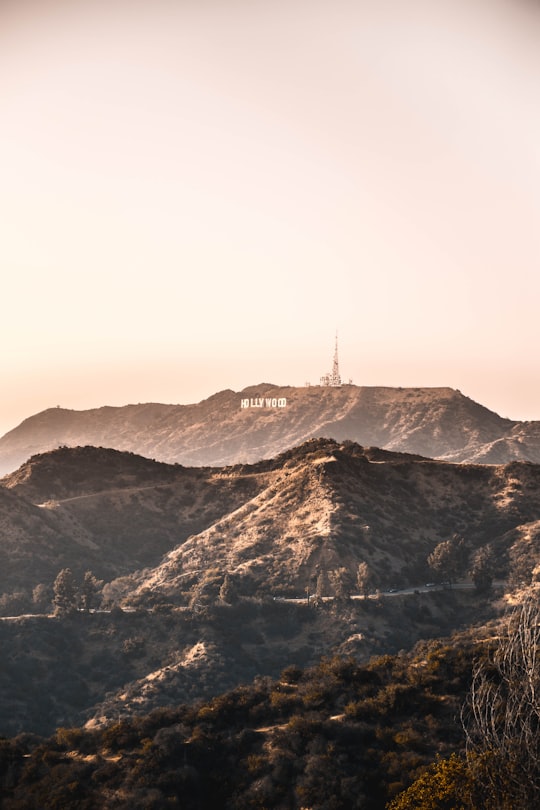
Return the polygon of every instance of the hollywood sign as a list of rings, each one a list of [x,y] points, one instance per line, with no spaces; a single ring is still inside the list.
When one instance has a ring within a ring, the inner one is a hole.
[[[283,408],[287,406],[287,402],[286,398],[267,398],[257,397],[255,398],[245,398],[241,399],[240,406],[242,409],[247,408]]]

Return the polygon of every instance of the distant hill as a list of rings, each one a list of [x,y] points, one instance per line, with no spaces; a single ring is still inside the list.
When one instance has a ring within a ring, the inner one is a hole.
[[[312,437],[327,437],[341,441],[349,439],[365,446],[374,446],[457,462],[468,461],[499,464],[515,460],[526,460],[540,463],[540,422],[518,422],[503,418],[451,388],[401,388],[343,386],[339,387],[283,387],[262,383],[239,392],[224,390],[197,404],[185,405],[143,404],[78,411],[53,408],[30,417],[0,439],[0,475],[12,471],[33,455],[62,446],[92,445],[133,452],[160,461],[191,466],[220,466],[239,463],[250,463],[273,456]]]

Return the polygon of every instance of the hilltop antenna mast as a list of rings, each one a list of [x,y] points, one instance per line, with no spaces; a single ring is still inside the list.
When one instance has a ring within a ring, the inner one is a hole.
[[[333,386],[341,386],[341,379],[339,371],[338,348],[338,334],[336,330],[335,347],[331,380],[330,384]]]
[[[336,330],[335,347],[332,372],[325,375],[320,378],[320,383],[322,386],[339,387],[342,383],[339,370],[338,349],[338,335]]]

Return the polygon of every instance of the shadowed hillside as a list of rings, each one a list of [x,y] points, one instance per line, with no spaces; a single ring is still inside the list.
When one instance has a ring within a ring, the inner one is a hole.
[[[39,583],[50,582],[61,568],[68,566],[80,573],[87,569],[108,580],[159,562],[162,556],[193,533],[199,532],[242,503],[253,490],[252,479],[215,479],[213,472],[197,468],[191,469],[155,462],[129,453],[90,447],[63,448],[33,457],[18,470],[4,478],[0,490],[0,524],[3,528],[0,550],[6,563],[0,571],[1,589],[20,587],[32,588]]]
[[[380,657],[363,666],[349,658],[326,659],[307,672],[294,665],[285,667],[277,679],[261,678],[205,702],[164,707],[144,716],[115,716],[113,724],[100,728],[60,728],[49,741],[26,735],[3,741],[0,774],[6,810],[63,807],[93,810],[179,807],[195,810],[263,808],[289,808],[385,810],[387,801],[408,786],[436,756],[445,757],[464,748],[464,736],[458,714],[469,684],[474,647],[467,639],[453,639],[451,644],[420,644],[413,654]],[[429,803],[421,807],[454,807],[458,805]]]

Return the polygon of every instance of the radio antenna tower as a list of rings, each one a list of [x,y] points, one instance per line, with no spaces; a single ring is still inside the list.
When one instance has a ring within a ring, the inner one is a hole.
[[[338,335],[336,330],[335,347],[332,372],[321,377],[320,384],[324,386],[338,387],[342,384],[339,370],[338,349]]]
[[[335,386],[341,386],[341,379],[339,371],[338,348],[338,334],[336,330],[335,347],[332,372],[330,385]]]

